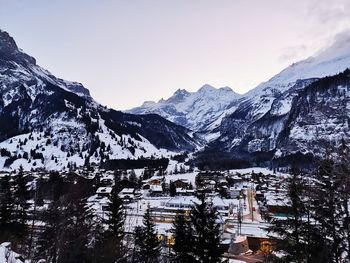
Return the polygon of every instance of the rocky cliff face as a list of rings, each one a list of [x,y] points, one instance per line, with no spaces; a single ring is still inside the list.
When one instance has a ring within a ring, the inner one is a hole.
[[[277,143],[275,158],[298,152],[320,156],[326,155],[327,151],[331,152],[332,148],[337,149],[343,139],[348,143],[350,142],[350,128],[349,124],[350,118],[350,70],[344,72],[331,77],[326,77],[314,82],[298,93],[293,101],[291,109],[283,129],[280,133]]]

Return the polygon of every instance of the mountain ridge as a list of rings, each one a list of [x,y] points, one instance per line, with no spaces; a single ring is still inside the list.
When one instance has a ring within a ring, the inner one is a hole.
[[[194,131],[198,131],[204,129],[206,125],[212,122],[212,120],[218,118],[225,109],[234,101],[240,98],[240,94],[234,92],[231,88],[227,87],[216,88],[208,84],[206,84],[194,92],[190,92],[184,89],[179,89],[175,91],[173,95],[166,99],[162,99],[157,102],[144,102],[144,104],[140,106],[126,111],[127,112],[137,114],[156,113],[178,124],[186,127]]]
[[[0,169],[10,170],[17,169],[21,166],[26,170],[37,168],[60,170],[94,163],[98,165],[109,159],[128,158],[154,158],[173,155],[180,152],[193,151],[199,144],[188,129],[173,123],[157,115],[152,114],[140,116],[125,113],[104,107],[95,101],[90,95],[89,91],[81,84],[76,82],[66,81],[56,77],[36,64],[35,59],[18,49],[14,39],[7,33],[1,30],[0,35],[0,123]]]
[[[234,103],[230,113],[226,114],[220,123],[211,133],[216,135],[216,139],[211,142],[202,153],[202,159],[209,160],[207,155],[215,153],[229,159],[242,158],[256,164],[257,160],[265,165],[271,165],[271,161],[279,159],[290,160],[288,156],[298,154],[298,159],[303,159],[305,155],[319,157],[319,150],[311,146],[307,147],[302,141],[309,140],[317,145],[325,144],[321,141],[330,141],[333,146],[339,145],[341,139],[329,140],[329,126],[319,126],[317,122],[327,121],[334,124],[334,119],[343,119],[344,112],[350,116],[349,107],[339,106],[339,110],[332,113],[332,118],[324,113],[322,108],[315,103],[310,103],[314,97],[322,96],[324,101],[329,101],[336,105],[349,104],[349,83],[343,81],[339,89],[344,91],[337,91],[333,86],[347,75],[347,70],[350,66],[350,41],[340,42],[338,41],[315,56],[291,65],[267,81],[262,83],[252,90],[242,96],[241,100]],[[309,115],[302,114],[296,115],[297,107],[304,107],[296,102],[304,92],[317,83],[330,83],[322,88],[327,92],[319,93],[315,88],[309,98],[301,101],[310,105],[306,112],[314,112]],[[349,145],[349,129],[341,128],[346,131],[344,138]],[[290,129],[291,133],[286,133],[287,127],[291,123],[295,123],[295,127]],[[332,94],[340,93],[344,93],[343,97],[337,95],[334,99]],[[303,119],[303,126],[298,122],[298,118]],[[329,79],[334,80],[335,84],[327,82]],[[332,105],[328,108],[331,112]],[[342,39],[350,40],[350,37]],[[314,130],[314,134],[309,133]]]

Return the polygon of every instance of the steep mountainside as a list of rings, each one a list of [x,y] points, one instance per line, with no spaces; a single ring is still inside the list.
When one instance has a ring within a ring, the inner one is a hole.
[[[234,92],[230,88],[226,87],[217,89],[209,85],[205,85],[196,92],[189,92],[185,90],[177,90],[171,97],[166,100],[161,99],[158,103],[154,102],[146,102],[141,106],[127,111],[134,114],[140,114],[155,113],[160,115],[169,120],[193,130],[194,131],[198,131],[205,130],[213,121],[221,117],[223,112],[230,107],[230,104],[234,101],[240,98],[240,95]]]
[[[350,69],[347,70],[335,76],[323,78],[313,83],[300,92],[297,97],[293,100],[290,113],[287,118],[286,123],[278,138],[275,157],[283,156],[298,152],[305,154],[310,153],[317,156],[327,154],[327,151],[331,152],[332,147],[338,148],[343,139],[345,143],[350,143]]]
[[[160,156],[187,150],[192,152],[198,143],[189,134],[189,130],[164,119],[157,115],[152,114],[140,116],[118,112],[100,105],[91,98],[89,91],[80,84],[59,79],[37,65],[35,59],[19,50],[14,40],[6,32],[0,31],[0,149],[0,169],[16,169],[21,165],[26,169],[45,167],[49,169],[60,169],[89,162],[99,163],[105,160],[113,158],[130,158]]]
[[[343,96],[335,96],[334,86],[340,76],[335,77],[334,83],[322,87],[327,91],[322,94],[317,91],[311,98],[321,96],[323,101],[328,101],[331,108],[336,106],[340,110],[333,110],[331,115],[323,113],[324,107],[319,107],[316,102],[308,105],[309,111],[305,111],[305,103],[310,102],[310,98],[295,102],[311,87],[317,83],[323,83],[325,76],[338,74],[350,66],[350,40],[336,43],[316,56],[292,65],[281,72],[267,82],[263,83],[248,93],[243,95],[241,99],[231,104],[230,112],[222,120],[219,127],[212,131],[218,138],[209,144],[204,151],[199,154],[199,161],[207,160],[228,159],[249,161],[250,164],[265,164],[272,159],[285,159],[292,154],[301,154],[318,155],[320,151],[320,140],[331,139],[333,145],[338,145],[340,136],[349,141],[349,132],[340,132],[337,122],[344,119],[344,114],[349,117],[348,107],[349,88],[345,81],[339,87]],[[302,114],[310,113],[314,115],[303,118],[295,112]],[[330,135],[330,126],[334,128],[332,139]],[[319,126],[317,122],[325,124]],[[306,142],[311,142],[309,146]]]

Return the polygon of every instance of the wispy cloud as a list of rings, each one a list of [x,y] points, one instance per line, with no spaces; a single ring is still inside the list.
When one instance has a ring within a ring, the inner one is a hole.
[[[301,10],[303,10],[302,16],[305,23],[304,31],[301,31],[299,41],[297,41],[290,46],[281,50],[281,54],[278,60],[282,63],[291,63],[310,56],[316,55],[331,46],[337,48],[333,45],[343,45],[349,39],[350,31],[350,0],[335,0],[331,1],[327,0],[306,0],[301,3]]]
[[[349,30],[350,24],[350,0],[335,0],[331,1],[325,0],[310,0],[307,9],[307,14],[317,27],[310,32],[309,33],[314,37],[320,37],[324,44],[324,45],[328,45],[333,42],[335,37],[344,31]]]
[[[302,44],[299,45],[291,46],[282,50],[281,53],[281,55],[279,57],[279,61],[282,62],[289,62],[303,55],[305,52],[307,48],[307,46]]]

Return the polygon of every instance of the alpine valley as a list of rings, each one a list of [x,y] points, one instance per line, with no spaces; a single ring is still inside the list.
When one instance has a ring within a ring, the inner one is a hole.
[[[237,94],[230,87],[215,88],[207,84],[194,93],[179,88],[170,98],[156,102],[146,102],[141,106],[123,112],[110,109],[96,102],[82,84],[63,80],[37,65],[36,60],[19,49],[14,40],[7,32],[0,31],[0,169],[5,170],[17,169],[21,166],[26,170],[37,168],[45,168],[51,170],[60,170],[90,164],[100,164],[112,159],[160,158],[190,152],[190,162],[200,167],[209,166],[222,169],[256,165],[261,166],[285,166],[292,161],[301,161],[308,166],[314,158],[325,154],[328,146],[335,147],[343,142],[349,143],[350,95],[350,45],[350,39],[342,39],[315,56],[289,66],[277,75],[243,95]]]

